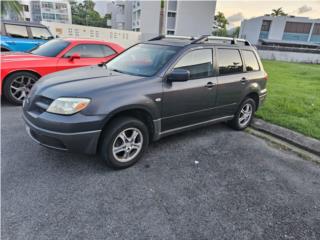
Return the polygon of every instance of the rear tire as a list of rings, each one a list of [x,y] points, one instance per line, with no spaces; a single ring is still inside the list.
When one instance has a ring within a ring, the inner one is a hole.
[[[234,117],[230,122],[228,122],[230,126],[236,130],[243,130],[249,126],[253,118],[254,114],[256,110],[256,105],[255,101],[251,98],[247,98],[240,104],[239,108]]]
[[[22,72],[17,72],[10,75],[4,80],[3,90],[3,94],[8,101],[13,104],[17,105],[21,105],[25,97],[27,96],[31,89],[34,84],[39,78],[36,74],[24,71],[20,71]]]
[[[122,117],[116,118],[107,126],[102,136],[100,148],[100,155],[109,167],[116,169],[120,169],[129,167],[136,163],[141,157],[145,151],[148,145],[149,141],[149,136],[148,129],[145,124],[141,121],[135,118],[129,117]]]

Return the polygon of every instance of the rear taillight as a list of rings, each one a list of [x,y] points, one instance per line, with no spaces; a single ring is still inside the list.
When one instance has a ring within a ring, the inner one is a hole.
[[[266,73],[264,78],[267,82],[268,78],[268,74]]]

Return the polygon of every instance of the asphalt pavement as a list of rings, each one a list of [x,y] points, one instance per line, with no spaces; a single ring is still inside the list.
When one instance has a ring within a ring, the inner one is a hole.
[[[218,239],[235,240],[250,239],[297,239],[320,240],[320,165],[303,159],[292,153],[278,148],[261,139],[244,132],[235,131],[222,124],[174,135],[151,144],[145,156],[133,167],[119,171],[111,170],[97,157],[50,150],[36,144],[28,137],[25,131],[20,108],[3,103],[1,113],[2,122],[1,127],[1,196],[2,240],[25,240],[68,239],[87,240],[114,239],[118,240],[169,239],[187,240]]]

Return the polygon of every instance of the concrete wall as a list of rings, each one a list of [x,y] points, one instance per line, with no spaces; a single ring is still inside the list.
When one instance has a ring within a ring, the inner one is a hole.
[[[71,24],[66,24],[50,22],[40,22],[49,28],[53,35],[57,35],[62,38],[69,38],[90,39],[101,40],[114,42],[126,48],[132,45],[141,41],[141,33],[139,32],[128,31],[122,30],[112,29],[93,27],[86,26]]]
[[[320,54],[312,53],[291,52],[276,51],[270,50],[258,50],[259,56],[260,54],[261,59],[275,60],[291,62],[296,62],[309,63],[320,64]]]

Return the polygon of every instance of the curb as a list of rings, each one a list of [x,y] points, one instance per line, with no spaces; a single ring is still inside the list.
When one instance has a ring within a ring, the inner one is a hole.
[[[320,141],[316,139],[310,137],[304,136],[304,135],[285,128],[264,121],[260,119],[254,118],[251,124],[251,127],[256,130],[267,133],[271,135],[289,143],[304,150],[314,154],[318,156],[320,156]]]

